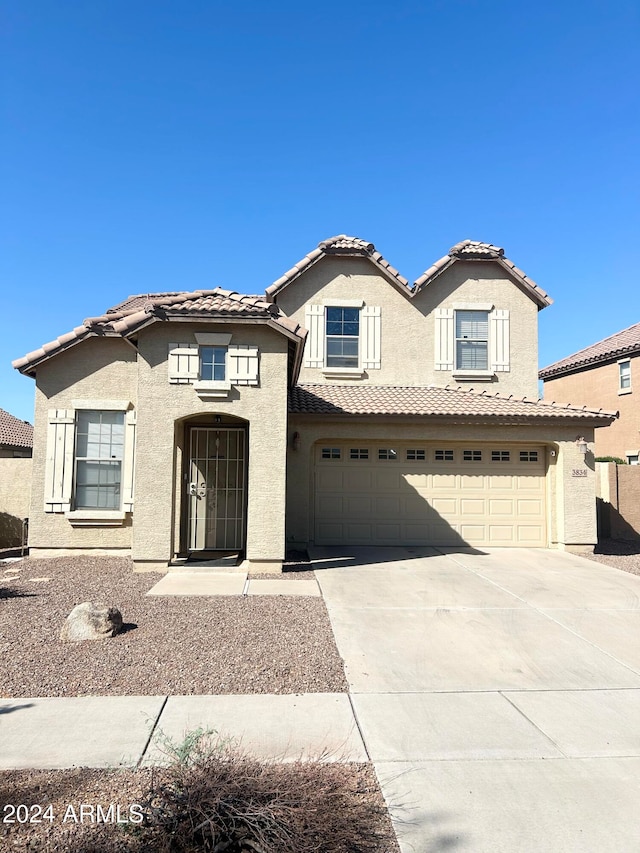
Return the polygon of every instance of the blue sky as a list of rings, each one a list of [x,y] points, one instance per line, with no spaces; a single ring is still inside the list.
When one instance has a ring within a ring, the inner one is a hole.
[[[540,367],[639,320],[639,8],[636,2],[543,2],[534,4],[465,0],[324,3],[113,0],[5,2],[1,53],[2,99],[0,151],[0,407],[32,421],[34,382],[11,369],[10,362],[133,293],[221,286],[245,292],[260,292],[324,238],[343,232],[368,239],[411,281],[464,237],[493,242],[555,298],[555,304],[540,314]]]

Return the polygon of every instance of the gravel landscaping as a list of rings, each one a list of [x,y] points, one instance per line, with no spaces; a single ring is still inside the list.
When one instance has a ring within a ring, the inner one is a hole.
[[[128,558],[87,557],[30,559],[0,565],[0,652],[3,662],[0,698],[99,695],[154,695],[332,692],[347,692],[347,685],[323,599],[291,596],[148,597],[144,594],[162,577],[156,573],[135,574]],[[89,600],[115,606],[123,613],[124,632],[108,640],[62,643],[58,635],[66,617],[76,604]],[[312,578],[314,573],[301,571],[302,578]],[[282,577],[294,577],[296,571]]]
[[[640,575],[640,541],[622,540],[617,540],[607,539],[600,542],[595,549],[595,553],[586,555],[589,559],[633,574]]]

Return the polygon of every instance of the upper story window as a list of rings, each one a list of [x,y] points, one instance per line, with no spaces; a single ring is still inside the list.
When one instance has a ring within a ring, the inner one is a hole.
[[[326,299],[323,304],[307,304],[305,310],[305,325],[308,331],[304,354],[304,367],[321,369],[327,376],[337,376],[341,374],[346,378],[363,378],[366,371],[381,369],[381,307],[365,305],[363,299]]]
[[[461,380],[492,381],[497,373],[510,371],[510,320],[509,311],[487,303],[454,303],[451,307],[434,309],[434,335],[435,371],[448,371]]]
[[[121,506],[122,469],[124,454],[125,414],[117,411],[100,411],[82,410],[77,413],[75,467],[75,508],[80,509],[101,509],[118,510]]]
[[[219,398],[228,396],[232,386],[251,385],[259,385],[259,352],[256,346],[231,343],[232,335],[225,333],[204,333],[196,332],[194,336],[196,342],[170,343],[168,357],[168,375],[170,383],[192,385],[200,398]]]
[[[360,310],[352,307],[326,307],[326,367],[348,367],[357,368],[359,364]]]
[[[219,346],[201,346],[199,351],[200,353],[200,373],[199,378],[204,381],[224,381],[226,378],[226,363],[227,347]]]
[[[489,365],[488,354],[488,338],[489,312],[476,310],[456,310],[455,315],[456,345],[455,368],[460,371],[471,370],[488,370]]]
[[[631,391],[631,363],[629,359],[618,362],[619,374],[619,392],[622,393]]]

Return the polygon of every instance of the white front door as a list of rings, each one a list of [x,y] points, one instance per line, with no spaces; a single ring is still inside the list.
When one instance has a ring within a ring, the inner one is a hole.
[[[244,546],[245,514],[246,446],[246,431],[242,428],[192,427],[190,431],[190,450],[187,485],[188,491],[188,538],[190,551],[217,550],[241,550]]]

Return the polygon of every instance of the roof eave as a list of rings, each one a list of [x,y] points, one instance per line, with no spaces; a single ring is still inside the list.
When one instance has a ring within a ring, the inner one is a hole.
[[[554,368],[553,364],[539,371],[538,378],[543,381],[553,378],[557,378],[564,375],[568,375],[609,363],[618,359],[622,356],[630,356],[640,354],[640,344],[633,344],[613,351],[567,365],[558,368]]]

